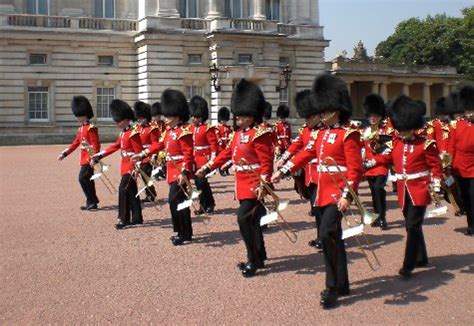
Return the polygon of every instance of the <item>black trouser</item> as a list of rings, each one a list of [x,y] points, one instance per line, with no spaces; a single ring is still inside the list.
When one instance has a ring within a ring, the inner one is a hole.
[[[329,205],[319,208],[321,215],[321,225],[319,231],[319,236],[322,243],[326,274],[326,288],[344,288],[349,286],[347,264],[347,260],[344,240],[342,240],[342,229],[341,225],[342,213],[337,210],[337,205]]]
[[[180,187],[176,181],[170,184],[168,201],[170,208],[171,215],[172,219],[173,229],[179,237],[182,237],[186,240],[190,240],[193,234],[190,207],[178,211],[177,208],[178,205],[188,199],[186,195],[182,189],[186,189],[186,184]]]
[[[215,202],[212,191],[207,178],[195,178],[196,188],[201,191],[201,193],[199,197],[201,209],[205,210],[212,207],[213,209],[215,206]]]
[[[119,198],[118,217],[119,221],[124,224],[130,224],[130,211],[132,216],[132,223],[134,224],[143,222],[142,210],[141,205],[140,199],[136,197],[137,192],[138,192],[136,180],[132,176],[131,174],[126,174],[122,176],[119,188],[118,194]]]
[[[460,188],[465,210],[467,215],[467,221],[468,229],[474,232],[474,178],[465,178],[459,177],[458,180],[459,180]]]
[[[378,216],[381,221],[386,221],[386,193],[385,186],[387,179],[387,175],[380,175],[376,176],[371,176],[367,178],[371,192],[372,200],[374,207],[375,212]]]
[[[82,165],[80,170],[78,179],[84,193],[86,197],[86,205],[90,205],[99,203],[99,199],[97,198],[95,186],[95,182],[92,180],[90,180],[94,172],[93,168],[89,165]]]
[[[310,193],[310,199],[311,215],[315,217],[316,233],[316,239],[320,238],[319,237],[319,231],[321,224],[321,213],[319,207],[315,207],[315,202],[317,190],[317,185],[313,183],[309,183],[308,189]]]
[[[406,188],[405,190],[406,194],[405,199],[405,204],[403,210],[403,214],[405,219],[407,236],[404,261],[403,263],[403,267],[410,270],[415,268],[416,263],[427,262],[428,259],[427,254],[422,227],[423,222],[426,210],[426,206],[414,206]]]
[[[156,197],[156,191],[153,185],[144,190],[146,191],[146,195],[149,199],[154,201]],[[146,175],[151,178],[151,174],[153,169],[152,165],[150,163],[146,163],[142,165],[141,168]],[[147,181],[146,183],[145,177],[144,179],[142,175],[142,179],[145,185],[146,185]]]
[[[246,199],[244,200],[240,200],[240,206],[237,214],[239,227],[241,234],[246,246],[248,261],[252,263],[260,263],[267,259],[263,235],[260,225],[260,219],[265,213],[265,209],[261,203],[261,202],[256,199]]]

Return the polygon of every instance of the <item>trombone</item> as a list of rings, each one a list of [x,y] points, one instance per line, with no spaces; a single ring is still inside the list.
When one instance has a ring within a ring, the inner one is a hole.
[[[267,203],[262,199],[258,199],[267,211],[267,215],[263,216],[260,221],[261,226],[265,225],[273,221],[276,221],[280,228],[291,243],[295,244],[298,238],[296,233],[291,227],[281,213],[289,204],[289,200],[281,200],[279,196],[275,192],[265,181],[261,176],[255,169],[250,167],[250,165],[246,159],[243,158],[239,159],[239,164],[248,166],[248,169],[244,170],[249,173],[253,173],[257,178],[260,185],[263,189],[272,199]]]
[[[199,196],[201,192],[193,187],[188,177],[181,173],[182,176],[186,185],[186,189],[183,185],[179,184],[178,185],[186,196],[187,200],[183,201],[182,203],[178,204],[177,209],[179,211],[189,207],[192,206],[195,211],[198,211],[194,205],[194,200],[199,198]],[[179,171],[179,169],[176,163],[171,157],[169,154],[166,157],[168,161],[171,161],[176,169]]]
[[[142,170],[140,166],[140,162],[135,163],[135,173],[137,182],[138,184],[139,175],[144,183],[144,187],[143,187],[139,190],[135,196],[137,198],[139,198],[140,194],[147,190],[149,188],[154,185],[154,181],[156,181],[155,177],[150,177]],[[156,202],[154,202],[153,208],[154,206],[155,210],[159,211],[158,207]]]
[[[461,209],[457,201],[457,197],[453,191],[451,187],[452,187],[455,182],[453,177],[451,176],[448,177],[446,174],[442,174],[446,181],[444,188],[447,194],[449,201],[449,203],[453,206],[456,215],[460,215],[461,211]],[[452,163],[452,158],[450,154],[446,153],[442,153],[441,156],[442,166],[443,170],[444,170],[449,167]]]
[[[98,162],[94,164],[93,169],[97,164],[99,168],[99,172],[93,174],[90,179],[92,181],[98,178],[100,179],[105,187],[109,192],[109,193],[113,195],[117,193],[117,191],[115,187],[111,181],[105,173],[109,168],[111,166],[103,163],[99,160]],[[95,153],[91,145],[84,139],[83,139],[81,144],[83,148],[87,151],[91,158]]]
[[[364,225],[373,223],[377,218],[376,214],[369,213],[363,205],[355,191],[353,189],[346,177],[339,167],[335,159],[331,157],[327,157],[322,160],[321,164],[335,167],[336,171],[335,173],[329,172],[333,182],[340,190],[342,193],[342,190],[339,185],[334,174],[337,173],[344,183],[360,213],[362,220],[358,220],[352,210],[349,208],[352,217],[354,218],[355,226],[352,225],[347,216],[343,212],[343,217],[348,227],[343,233],[342,239],[346,239],[350,237],[354,237],[360,250],[367,262],[370,268],[374,271],[378,270],[382,266],[368,238],[363,231]],[[362,244],[359,235],[362,235],[366,246],[374,261],[372,262]]]

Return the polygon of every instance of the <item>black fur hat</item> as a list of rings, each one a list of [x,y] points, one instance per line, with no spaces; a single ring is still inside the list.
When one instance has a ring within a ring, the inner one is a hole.
[[[207,120],[209,116],[208,104],[206,100],[200,96],[196,95],[190,99],[189,109],[191,116],[199,118],[203,118],[203,122]]]
[[[81,95],[82,96],[74,96],[72,100],[71,105],[72,111],[75,117],[85,116],[89,119],[91,119],[94,115],[91,104],[87,98]]]
[[[320,113],[317,109],[313,93],[312,94],[311,90],[307,89],[308,90],[304,90],[297,93],[295,99],[295,103],[298,115],[302,118],[305,119],[309,118],[316,115]]]
[[[228,108],[227,107],[223,107],[219,109],[218,114],[218,122],[227,121],[231,120],[230,119],[230,112]]]
[[[474,87],[469,85],[465,85],[459,92],[459,105],[463,111],[474,111]]]
[[[252,116],[256,118],[256,120],[260,120],[263,114],[264,109],[265,105],[265,98],[260,88],[255,84],[244,79],[241,79],[236,85],[233,91],[231,102],[231,110],[234,116]]]
[[[167,89],[162,93],[161,98],[161,104],[162,114],[167,117],[171,117],[178,116],[182,122],[188,121],[190,116],[188,104],[186,98],[183,93],[177,90]]]
[[[449,113],[447,109],[446,102],[446,98],[444,97],[442,97],[437,100],[436,100],[434,108],[434,114],[437,115],[448,115]]]
[[[270,120],[272,116],[272,106],[269,102],[265,101],[263,116],[261,116],[267,120]]]
[[[374,114],[378,115],[385,119],[386,115],[386,110],[385,103],[383,99],[380,95],[376,94],[368,94],[370,95],[366,96],[363,103],[365,115],[368,117],[369,115]]]
[[[350,95],[345,82],[341,79],[330,74],[324,74],[317,77],[316,78],[313,84],[312,90],[314,95],[317,109],[321,113],[325,111],[332,112],[340,111],[340,122],[344,123],[348,121],[352,113],[352,105]]]
[[[279,105],[279,107],[277,109],[277,117],[285,119],[289,117],[290,110],[288,106],[281,104],[283,105]]]
[[[446,97],[446,106],[448,113],[452,116],[455,114],[462,114],[464,113],[464,109],[460,104],[459,96],[459,92],[456,91],[451,93]]]
[[[117,123],[118,123],[126,119],[128,119],[132,121],[136,121],[135,116],[130,106],[125,102],[121,100],[116,99],[111,102],[109,107],[113,120]]]
[[[154,102],[151,108],[151,116],[160,116],[162,115],[161,106],[160,102]]]
[[[424,126],[424,116],[423,111],[425,110],[420,102],[416,101],[405,95],[401,95],[394,100],[391,105],[390,110],[391,114],[391,118],[394,128],[399,131],[404,131],[420,129]]]
[[[148,120],[149,121],[151,121],[151,106],[148,104],[141,101],[137,101],[134,105],[134,112],[136,117],[139,118],[144,118]]]

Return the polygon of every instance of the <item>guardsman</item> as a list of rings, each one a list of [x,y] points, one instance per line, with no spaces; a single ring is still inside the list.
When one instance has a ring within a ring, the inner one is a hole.
[[[151,108],[151,112],[152,120],[150,124],[152,127],[157,129],[161,137],[165,132],[167,127],[165,122],[161,118],[162,114],[161,109],[161,102],[154,102]],[[162,152],[151,153],[150,160],[154,166],[161,168],[154,178],[161,179],[166,179],[166,154],[163,150]]]
[[[190,208],[188,207],[178,210],[178,205],[188,199],[190,190],[186,181],[192,179],[194,169],[193,146],[193,135],[190,129],[190,125],[187,123],[190,117],[188,103],[183,93],[176,90],[168,89],[163,92],[161,99],[161,108],[166,120],[167,127],[160,142],[155,144],[132,158],[135,160],[139,160],[157,151],[166,151],[166,169],[167,173],[166,178],[169,185],[169,195],[168,199],[173,225],[173,229],[176,235],[171,237],[171,241],[173,245],[178,246],[191,242],[193,233]]]
[[[415,267],[425,267],[428,263],[428,259],[422,226],[426,210],[431,201],[430,192],[440,192],[442,168],[438,150],[434,141],[420,135],[416,133],[424,124],[423,106],[419,102],[403,95],[395,99],[391,105],[391,119],[394,127],[397,131],[393,138],[393,147],[375,157],[376,163],[393,164],[397,179],[398,197],[399,206],[403,213],[406,224],[407,239],[403,266],[398,273],[404,278],[410,278]]]
[[[272,134],[272,148],[275,152],[275,156],[277,157],[281,154],[278,153],[277,142],[277,138],[276,129],[274,125],[270,122],[270,120],[272,116],[272,105],[268,102],[266,100],[262,118],[261,127],[265,129]]]
[[[264,267],[264,262],[267,258],[263,236],[260,224],[260,218],[266,213],[262,203],[264,192],[261,182],[269,183],[273,167],[274,154],[272,150],[272,136],[270,130],[260,125],[265,105],[265,99],[263,93],[257,85],[242,79],[236,86],[233,92],[231,102],[231,109],[240,129],[233,136],[228,147],[217,156],[215,160],[209,162],[196,173],[201,177],[210,171],[218,168],[231,159],[233,163],[235,174],[235,197],[240,203],[237,214],[239,228],[247,250],[247,262],[238,264],[243,277],[253,277],[257,270]]]
[[[289,116],[290,111],[288,106],[284,105],[280,105],[277,110],[277,116],[279,119],[275,126],[277,138],[277,144],[278,150],[277,150],[280,155],[285,152],[286,149],[290,146],[292,137],[291,127],[286,120]]]
[[[131,123],[136,120],[133,112],[129,105],[125,102],[120,100],[113,100],[110,104],[110,111],[113,119],[121,131],[117,140],[114,144],[110,145],[107,149],[96,154],[91,158],[92,164],[107,156],[113,153],[120,150],[121,158],[121,179],[119,187],[118,210],[118,221],[116,225],[116,229],[122,229],[128,225],[135,225],[143,223],[142,209],[140,199],[136,197],[138,191],[136,180],[136,167],[130,158],[137,153],[139,153],[143,150],[139,130]],[[130,219],[130,211],[131,213],[131,222]]]
[[[441,96],[435,103],[434,111],[436,118],[428,122],[428,126],[427,135],[428,138],[436,141],[437,147],[440,153],[440,157],[442,161],[446,160],[446,156],[448,148],[448,144],[450,129],[450,119],[446,104],[446,98]]]
[[[229,119],[230,121],[230,112],[228,108],[227,107],[223,107],[219,109],[218,114],[218,127],[217,125],[218,133],[218,138],[219,152],[224,150],[227,146],[229,142],[229,138],[231,133],[232,133],[232,129],[228,124]]]
[[[79,145],[81,149],[80,156],[80,163],[79,182],[86,197],[86,205],[79,208],[82,210],[96,210],[98,207],[99,200],[96,194],[95,184],[93,180],[90,179],[94,173],[93,167],[89,165],[90,154],[95,154],[100,150],[100,146],[98,130],[96,126],[90,122],[94,115],[91,104],[85,96],[74,96],[71,105],[73,114],[77,119],[81,126],[78,130],[77,134],[71,145],[67,148],[58,156],[58,160],[60,161],[73,152]]]
[[[378,216],[377,220],[371,226],[378,226],[383,230],[387,230],[386,213],[386,193],[385,189],[388,173],[388,165],[379,163],[372,163],[375,155],[382,153],[387,147],[392,138],[393,129],[387,126],[386,119],[386,110],[384,100],[378,94],[370,94],[364,100],[363,106],[370,125],[364,129],[362,134],[364,159],[364,165],[366,169],[365,176],[368,181],[373,203],[374,211]]]
[[[448,151],[452,158],[452,169],[454,174],[458,179],[465,210],[467,217],[467,228],[464,235],[470,236],[474,235],[474,87],[470,86],[464,86],[457,94],[453,94],[452,97],[458,97],[457,103],[450,103],[450,110],[453,115],[464,112],[464,118],[458,118],[451,123],[452,128],[451,130]]]
[[[278,169],[283,166],[286,162],[307,146],[311,138],[316,138],[318,131],[321,126],[320,115],[316,110],[316,105],[315,105],[311,90],[307,89],[296,94],[295,101],[298,114],[302,119],[305,119],[305,123],[299,131],[297,136],[291,144],[276,163],[276,168]],[[300,195],[304,196],[305,190],[309,193],[308,197],[311,208],[310,212],[311,216],[315,217],[316,229],[316,239],[308,241],[308,245],[322,250],[322,245],[318,235],[318,231],[320,227],[321,221],[319,210],[314,205],[316,193],[318,176],[317,167],[317,158],[313,159],[301,170],[304,184],[300,185],[299,175],[295,176],[295,188]],[[297,170],[296,174],[301,173]],[[307,189],[300,189],[303,187]]]
[[[151,124],[152,117],[151,114],[151,107],[149,104],[139,101],[134,104],[134,110],[136,118],[138,123],[136,127],[140,135],[142,145],[145,149],[150,147],[154,143],[159,142],[161,135],[159,127],[157,124]],[[151,178],[153,168],[151,163],[149,159],[144,159],[142,162],[140,167],[145,174],[149,178]],[[146,198],[141,202],[154,202],[157,194],[154,185],[146,188]],[[143,181],[146,185],[147,180],[143,178]]]
[[[214,160],[219,150],[217,136],[218,138],[218,130],[217,128],[206,123],[209,115],[208,103],[202,97],[195,95],[190,101],[189,107],[191,116],[193,120],[193,125],[191,129],[193,133],[193,137],[194,159],[196,164],[196,168],[199,169],[211,160]],[[199,215],[206,213],[213,213],[215,206],[215,202],[211,188],[207,178],[195,177],[196,188],[201,191],[199,196],[200,204],[200,208],[194,214]]]
[[[321,113],[321,118],[324,126],[315,137],[311,139],[308,145],[274,174],[272,181],[277,182],[286,174],[298,170],[311,160],[317,157],[318,178],[315,204],[319,209],[321,216],[321,223],[319,234],[322,243],[326,274],[326,289],[321,292],[321,305],[325,310],[334,307],[337,303],[338,296],[350,294],[345,245],[342,235],[341,221],[343,212],[348,208],[352,199],[351,191],[347,187],[339,172],[343,173],[353,191],[356,192],[363,173],[363,166],[361,154],[361,144],[359,131],[348,124],[352,111],[352,106],[349,93],[346,84],[339,78],[329,74],[325,74],[316,78],[312,88],[317,111]]]

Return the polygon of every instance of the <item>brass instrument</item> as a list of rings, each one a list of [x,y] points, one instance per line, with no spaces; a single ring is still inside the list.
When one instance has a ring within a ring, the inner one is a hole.
[[[139,198],[140,194],[147,190],[149,188],[155,184],[153,183],[157,180],[153,177],[149,177],[143,170],[140,166],[140,162],[139,162],[135,164],[135,177],[138,185],[138,176],[140,176],[142,181],[143,181],[144,185],[137,193],[134,197]],[[154,203],[153,208],[154,206],[155,210],[160,211],[160,210],[157,205],[157,202],[152,202]]]
[[[357,207],[362,218],[362,220],[358,220],[353,212],[349,208],[351,215],[354,219],[355,226],[353,226],[346,214],[342,214],[348,228],[343,233],[343,239],[354,237],[360,250],[367,262],[370,268],[374,271],[378,270],[381,266],[380,262],[371,243],[363,231],[364,224],[369,225],[373,223],[377,218],[374,214],[370,213],[363,205],[355,191],[353,189],[346,177],[339,167],[335,159],[331,157],[325,157],[321,163],[328,166],[334,166],[338,172],[330,173],[330,175],[334,184],[340,189],[341,193],[343,192],[338,183],[334,174],[336,173],[342,179],[352,198],[354,203]],[[366,245],[374,261],[372,262],[360,241],[359,234],[363,237]]]
[[[252,173],[258,178],[260,185],[264,190],[271,198],[270,202],[266,202],[262,199],[258,199],[265,208],[268,214],[261,218],[260,225],[262,226],[267,224],[273,221],[276,221],[280,228],[291,243],[295,244],[297,240],[297,235],[283,216],[280,212],[288,206],[289,202],[288,200],[281,200],[279,196],[275,192],[265,181],[261,176],[255,169],[251,168],[247,160],[243,158],[239,159],[239,164],[246,165],[250,167],[246,170],[248,173]]]
[[[380,153],[385,149],[386,145],[387,142],[391,140],[391,136],[390,135],[380,134],[378,130],[379,130],[379,123],[371,125],[369,127],[365,129],[362,135],[362,140],[368,142],[369,146],[373,153]]]
[[[441,201],[436,193],[432,187],[429,187],[428,191],[431,198],[435,205],[435,209],[429,211],[427,215],[427,217],[435,217],[445,215],[447,212],[447,208],[446,206],[442,206]]]
[[[177,210],[179,211],[188,207],[193,206],[193,210],[197,211],[201,209],[196,209],[194,202],[195,199],[198,199],[201,192],[193,187],[190,181],[187,177],[187,176],[182,173],[181,174],[182,176],[186,185],[186,188],[179,184],[178,185],[181,189],[188,199],[182,203],[178,204]],[[169,161],[171,161],[176,169],[179,170],[179,169],[175,161],[170,157],[169,156]]]
[[[99,171],[96,173],[94,173],[90,179],[91,181],[96,179],[99,178],[102,182],[105,187],[109,192],[109,193],[113,195],[117,193],[117,191],[115,187],[111,181],[108,177],[105,172],[109,169],[110,165],[105,164],[99,160],[98,162],[93,165],[93,170],[97,166],[99,167]],[[94,154],[96,154],[91,145],[84,139],[83,139],[81,143],[82,147],[87,151],[91,158]]]
[[[454,183],[454,180],[451,185],[447,185],[443,187],[446,191],[449,201],[449,203],[453,206],[456,215],[460,215],[461,213],[461,209],[459,205],[457,200],[458,196],[457,191],[453,191],[452,187]],[[448,153],[442,153],[441,156],[442,166],[443,170],[444,170],[450,166],[452,162],[452,158],[450,154]],[[449,179],[446,174],[443,174],[444,179],[447,180]]]

